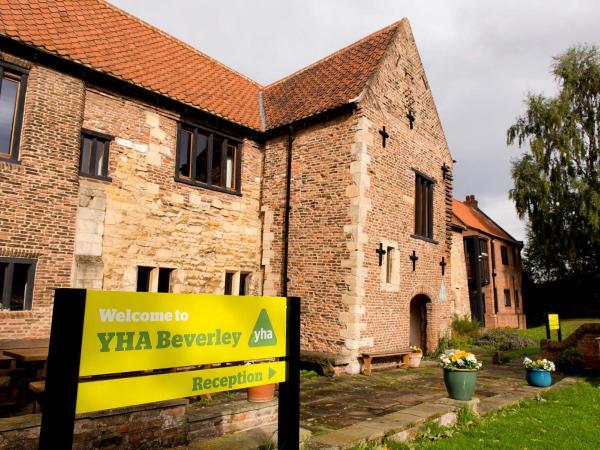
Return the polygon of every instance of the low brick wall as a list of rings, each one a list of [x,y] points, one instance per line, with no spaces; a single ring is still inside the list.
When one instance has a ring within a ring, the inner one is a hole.
[[[188,430],[188,440],[191,442],[197,440],[217,437],[227,434],[257,427],[268,424],[277,422],[278,408],[278,400],[262,403],[251,403],[244,401],[231,402],[225,405],[218,405],[210,407],[201,407],[196,404],[190,405],[187,412]]]
[[[204,407],[197,403],[190,405],[187,398],[132,407],[78,415],[75,422],[73,448],[84,450],[101,448],[106,449],[158,449],[184,445],[192,441],[217,437],[231,432],[240,431],[277,422],[277,400],[265,403],[255,404],[244,401],[234,401],[226,404]],[[33,414],[0,419],[0,448],[4,450],[33,450],[38,448],[41,414]]]
[[[600,353],[597,338],[600,338],[600,323],[590,323],[582,325],[566,339],[562,341],[558,341],[541,340],[541,349],[542,357],[549,359],[556,362],[561,352],[569,347],[575,347],[581,352],[584,365],[584,368],[598,370],[600,369]]]

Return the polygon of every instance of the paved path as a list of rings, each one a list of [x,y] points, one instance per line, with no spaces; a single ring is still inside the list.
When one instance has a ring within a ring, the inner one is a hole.
[[[301,426],[311,431],[315,435],[349,426],[362,421],[367,421],[423,403],[432,402],[447,396],[443,381],[443,374],[436,361],[424,361],[423,367],[418,369],[394,369],[377,372],[373,372],[371,376],[360,375],[331,378],[319,377],[311,378],[303,377],[301,388]],[[526,386],[525,371],[522,367],[520,359],[505,365],[492,365],[487,354],[483,359],[484,367],[478,374],[478,378],[475,395],[484,403],[486,398],[508,393],[518,388]],[[555,374],[554,378],[557,382],[561,377]]]
[[[424,361],[423,367],[416,369],[395,369],[373,372],[371,376],[358,375],[329,378],[303,374],[301,388],[301,428],[311,432],[308,448],[347,449],[359,443],[392,435],[399,440],[410,439],[424,422],[435,419],[446,425],[456,419],[456,411],[464,403],[448,400],[443,381],[443,374],[436,361]],[[489,354],[479,355],[485,364],[479,373],[475,395],[477,409],[483,414],[518,402],[527,397],[534,397],[545,390],[527,386],[520,358],[505,365],[492,365]],[[261,428],[208,441],[196,441],[187,448],[202,449],[251,449],[270,441],[274,435],[275,428],[271,425]],[[558,374],[553,374],[554,385],[563,378]],[[575,379],[565,379],[559,384],[566,385],[573,383]]]

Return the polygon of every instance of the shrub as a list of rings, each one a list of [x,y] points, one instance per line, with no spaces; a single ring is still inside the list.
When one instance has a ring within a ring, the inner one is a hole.
[[[575,374],[580,372],[583,368],[584,364],[581,352],[577,348],[573,347],[568,347],[560,353],[557,361],[559,370],[566,373],[571,374]]]
[[[452,321],[452,334],[453,338],[466,338],[475,339],[479,336],[480,330],[480,324],[478,321],[474,321],[470,320],[467,316],[462,317],[462,318],[455,314]]]
[[[537,342],[527,337],[520,335],[514,330],[502,328],[496,328],[488,331],[476,340],[475,343],[482,346],[489,346],[497,350],[504,351],[521,349],[524,348],[537,346]]]

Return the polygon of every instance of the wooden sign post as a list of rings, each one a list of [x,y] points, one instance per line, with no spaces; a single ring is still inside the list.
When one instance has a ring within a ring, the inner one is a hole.
[[[170,294],[90,291],[79,289],[56,289],[46,379],[46,401],[43,409],[39,449],[69,449],[72,445],[75,414],[129,406],[274,383],[279,383],[279,448],[297,449],[299,445],[299,365],[300,343],[300,299],[296,297],[245,297],[214,295]],[[224,366],[199,370],[185,370],[153,375],[127,376],[127,372],[206,365],[213,363],[241,362],[255,359],[256,364]],[[111,378],[79,380],[85,376],[123,374]]]

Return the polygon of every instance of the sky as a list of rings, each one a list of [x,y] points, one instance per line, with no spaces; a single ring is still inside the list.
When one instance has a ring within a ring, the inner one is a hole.
[[[513,203],[508,199],[508,191],[512,187],[511,160],[519,156],[523,150],[506,146],[506,131],[525,110],[524,100],[529,92],[553,95],[556,91],[556,84],[550,72],[553,58],[573,45],[585,43],[600,45],[600,3],[596,0],[485,0],[381,0],[375,1],[351,0],[110,0],[108,1],[189,44],[261,84],[268,84],[289,74],[404,17],[409,19],[453,158],[457,160],[454,173],[454,196],[462,200],[468,194],[475,194],[481,208],[516,239],[524,240],[524,223],[518,219]]]

